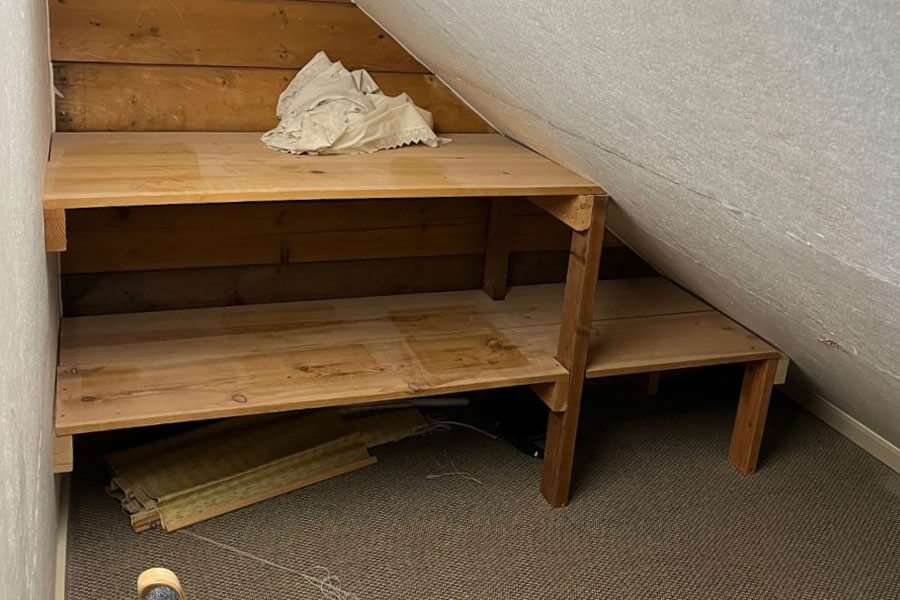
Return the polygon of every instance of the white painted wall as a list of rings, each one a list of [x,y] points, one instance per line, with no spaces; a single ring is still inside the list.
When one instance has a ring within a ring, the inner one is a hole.
[[[500,130],[601,183],[615,199],[609,227],[653,265],[792,356],[792,381],[820,394],[895,445],[900,445],[900,50],[900,13],[896,0],[758,0],[693,0],[686,2],[582,0],[357,0],[358,4]]]
[[[44,254],[41,203],[43,172],[46,163],[51,125],[51,100],[45,0],[0,0],[0,202],[0,598],[22,600],[50,600],[54,587],[56,502],[51,459],[51,433],[57,340],[56,261]]]

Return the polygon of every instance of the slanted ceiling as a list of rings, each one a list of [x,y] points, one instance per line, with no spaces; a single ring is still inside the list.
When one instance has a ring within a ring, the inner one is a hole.
[[[825,398],[895,445],[900,445],[900,207],[896,193],[900,186],[900,12],[891,0],[777,2],[772,0],[749,3],[697,0],[688,3],[594,0],[394,0],[358,0],[358,4],[497,128],[602,184],[615,200],[609,227],[655,266],[782,349],[794,360],[790,381]]]

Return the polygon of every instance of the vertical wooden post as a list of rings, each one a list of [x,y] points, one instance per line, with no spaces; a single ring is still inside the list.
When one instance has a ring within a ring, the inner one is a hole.
[[[553,386],[551,406],[566,407],[563,411],[551,411],[549,416],[541,488],[542,494],[553,507],[563,506],[568,501],[581,398],[584,381],[594,304],[603,240],[607,197],[598,195],[593,202],[590,229],[573,232],[564,297],[562,319],[556,359],[569,371],[569,378]]]
[[[490,297],[496,300],[503,300],[507,292],[507,277],[512,234],[513,215],[516,199],[512,197],[497,197],[491,199],[483,276],[483,288]]]
[[[640,384],[647,395],[652,396],[657,395],[661,376],[661,372],[657,371],[651,372],[640,374]]]
[[[756,469],[764,429],[774,380],[778,368],[779,358],[747,363],[727,460],[741,473],[745,475],[753,473]]]

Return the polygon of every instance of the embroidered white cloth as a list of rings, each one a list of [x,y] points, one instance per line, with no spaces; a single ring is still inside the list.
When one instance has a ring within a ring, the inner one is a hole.
[[[295,154],[347,154],[366,153],[418,143],[434,147],[450,141],[436,135],[432,130],[433,120],[430,112],[416,106],[405,93],[395,97],[385,96],[366,70],[349,71],[339,62],[332,62],[324,52],[320,52],[300,70],[279,98],[276,112],[280,121],[277,127],[264,134],[261,139],[267,147]]]

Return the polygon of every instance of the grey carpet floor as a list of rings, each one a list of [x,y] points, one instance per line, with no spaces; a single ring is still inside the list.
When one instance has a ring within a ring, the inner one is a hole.
[[[324,595],[316,581],[327,574],[339,578],[341,589],[361,599],[770,599],[900,599],[900,477],[802,409],[777,396],[773,401],[760,470],[751,477],[740,477],[724,462],[736,397],[733,382],[696,393],[668,392],[665,379],[660,397],[647,399],[610,384],[589,390],[579,441],[577,475],[572,502],[566,509],[550,510],[537,492],[541,465],[506,444],[463,430],[435,434],[379,448],[377,465],[170,534],[157,530],[135,535],[115,502],[102,492],[104,479],[97,455],[79,449],[70,516],[67,587],[68,600],[131,599],[137,574],[148,566],[166,566],[178,572],[192,600],[227,599],[299,600],[341,597]],[[434,477],[455,470],[469,474]]]

